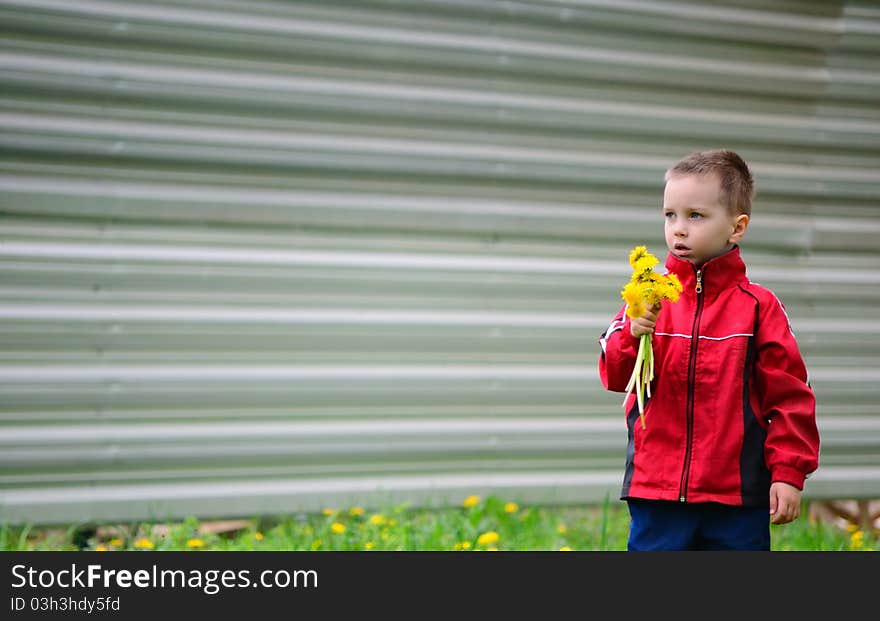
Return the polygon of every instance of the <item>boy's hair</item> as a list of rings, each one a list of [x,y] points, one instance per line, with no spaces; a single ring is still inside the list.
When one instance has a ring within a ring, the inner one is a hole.
[[[722,150],[700,151],[694,152],[685,157],[666,172],[664,181],[668,182],[671,177],[690,174],[702,175],[715,174],[719,175],[721,190],[720,202],[733,214],[751,214],[751,202],[754,195],[754,180],[748,165],[737,153],[731,150],[721,149]]]

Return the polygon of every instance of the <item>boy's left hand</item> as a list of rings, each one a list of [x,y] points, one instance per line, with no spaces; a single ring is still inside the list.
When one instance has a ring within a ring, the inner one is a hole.
[[[778,481],[772,483],[770,489],[770,507],[771,523],[776,524],[783,524],[791,522],[799,516],[801,504],[801,491],[796,487],[784,482]]]

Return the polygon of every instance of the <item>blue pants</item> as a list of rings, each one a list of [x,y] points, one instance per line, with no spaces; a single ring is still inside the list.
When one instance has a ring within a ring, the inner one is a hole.
[[[631,518],[628,551],[676,550],[755,550],[770,551],[770,516],[767,508],[732,506],[715,503],[696,503],[692,504],[664,501],[629,499],[628,505]]]

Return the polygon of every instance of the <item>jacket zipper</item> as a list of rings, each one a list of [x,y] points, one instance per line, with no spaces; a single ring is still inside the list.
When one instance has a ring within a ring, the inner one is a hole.
[[[696,357],[699,335],[699,323],[703,306],[702,270],[697,270],[695,291],[697,295],[697,306],[692,331],[692,339],[690,352],[688,376],[688,394],[686,414],[687,428],[687,438],[685,458],[680,483],[679,502],[686,502],[686,493],[688,482],[693,438],[694,412],[694,401],[696,366]]]

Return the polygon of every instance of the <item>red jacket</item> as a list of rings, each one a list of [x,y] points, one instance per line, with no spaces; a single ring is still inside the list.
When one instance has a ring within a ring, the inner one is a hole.
[[[645,404],[645,430],[641,427],[635,395],[630,395],[625,406],[628,442],[621,499],[636,498],[696,502],[717,502],[731,505],[768,506],[770,482],[783,481],[802,489],[806,476],[818,467],[819,437],[815,415],[815,397],[784,306],[772,292],[748,280],[738,246],[706,262],[701,269],[669,252],[665,267],[679,277],[684,289],[678,303],[664,302],[652,337],[656,374],[651,386],[652,397]],[[623,393],[633,369],[640,341],[632,336],[624,305],[599,340],[602,350],[599,360],[600,379],[607,390]]]

